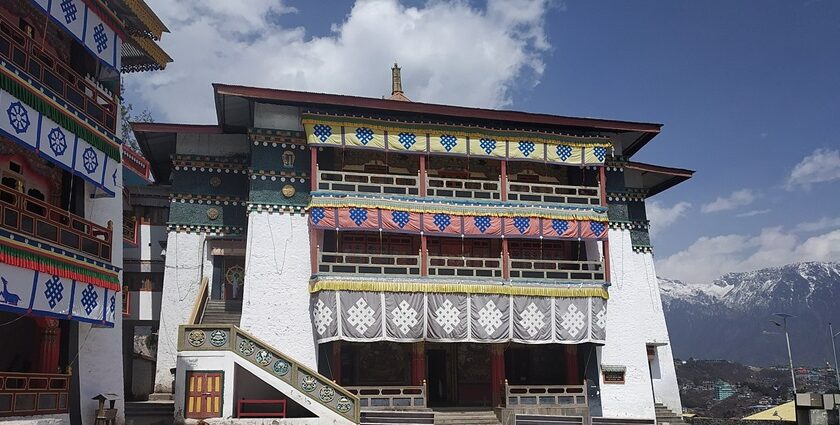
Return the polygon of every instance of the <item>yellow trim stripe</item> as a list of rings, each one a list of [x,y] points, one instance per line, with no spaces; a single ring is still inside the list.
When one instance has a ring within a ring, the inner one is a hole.
[[[597,297],[607,300],[610,294],[604,287],[560,287],[538,286],[522,286],[475,284],[422,283],[418,282],[391,282],[330,279],[331,280],[318,280],[310,283],[310,293],[316,293],[322,291],[349,291],[443,293],[488,294],[552,297]]]

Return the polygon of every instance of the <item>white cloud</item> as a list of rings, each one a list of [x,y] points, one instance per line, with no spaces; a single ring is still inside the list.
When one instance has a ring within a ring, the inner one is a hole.
[[[431,1],[420,7],[405,7],[396,0],[357,0],[343,22],[332,25],[332,35],[310,38],[303,27],[291,28],[278,26],[276,16],[295,11],[273,0],[248,0],[248,7],[228,0],[150,0],[151,6],[173,32],[164,36],[162,46],[175,60],[165,71],[129,77],[127,83],[132,98],[138,98],[153,111],[158,121],[215,122],[211,82],[378,97],[390,94],[390,67],[396,59],[403,69],[403,86],[407,96],[416,101],[487,107],[501,107],[510,104],[513,89],[535,86],[544,70],[543,56],[550,48],[543,28],[549,0],[489,0],[485,9],[474,8],[466,0],[453,2]]]
[[[762,209],[760,210],[754,210],[748,211],[744,213],[737,214],[736,217],[743,218],[748,217],[752,217],[754,216],[767,214],[772,211],[769,209]]]
[[[758,198],[758,194],[750,189],[743,189],[732,192],[729,196],[718,197],[715,201],[702,205],[701,210],[704,213],[720,212],[734,209],[746,206],[751,204]]]
[[[812,184],[828,182],[840,180],[840,150],[820,149],[816,149],[813,153],[803,158],[793,169],[787,179],[786,186],[787,190],[793,190],[799,188],[810,189]]]
[[[823,217],[815,221],[799,223],[796,227],[797,231],[808,232],[814,232],[823,230],[828,229],[840,229],[840,217],[836,217],[832,218],[828,217]]]
[[[691,208],[691,204],[687,202],[679,202],[669,207],[664,206],[660,201],[651,201],[646,204],[646,213],[647,217],[650,222],[650,232],[652,237],[673,224]]]
[[[781,227],[764,228],[758,235],[747,235],[733,234],[710,237],[701,237],[686,249],[656,262],[657,274],[661,276],[693,283],[708,283],[728,272],[748,271],[768,267],[772,267],[802,261],[840,261],[840,228],[802,240],[796,233],[783,231]]]

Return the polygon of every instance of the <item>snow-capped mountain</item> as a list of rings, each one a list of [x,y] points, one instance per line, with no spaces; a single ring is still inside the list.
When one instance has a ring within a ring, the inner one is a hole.
[[[840,331],[840,263],[806,262],[748,272],[726,274],[712,283],[700,285],[660,278],[659,283],[671,340],[675,356],[682,358],[723,359],[758,365],[787,364],[787,353],[781,328],[772,323],[774,313],[788,313],[797,316],[788,320],[794,363],[803,365],[820,366],[832,359],[828,322],[836,323],[835,332]]]

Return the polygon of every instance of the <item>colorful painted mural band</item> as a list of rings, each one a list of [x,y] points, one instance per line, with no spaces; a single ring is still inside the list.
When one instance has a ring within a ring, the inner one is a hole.
[[[426,123],[407,123],[351,117],[311,114],[302,114],[308,144],[315,145],[377,149],[405,153],[426,153],[453,154],[514,160],[544,162],[568,165],[603,165],[611,147],[609,139],[601,137],[585,137],[536,132],[516,131]]]

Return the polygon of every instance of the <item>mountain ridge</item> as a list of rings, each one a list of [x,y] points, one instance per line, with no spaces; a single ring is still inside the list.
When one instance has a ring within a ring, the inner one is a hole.
[[[777,327],[770,322],[774,313],[786,313],[795,315],[788,322],[794,360],[796,365],[821,366],[832,360],[828,322],[840,324],[840,262],[799,262],[786,265],[745,272],[727,273],[709,284],[691,284],[659,277],[660,292],[675,356],[681,358],[723,359],[758,365],[787,364],[787,354],[783,335]]]

